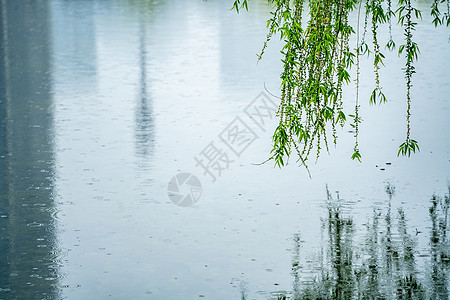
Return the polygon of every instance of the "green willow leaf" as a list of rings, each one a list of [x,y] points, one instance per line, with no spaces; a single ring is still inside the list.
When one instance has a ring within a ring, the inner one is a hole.
[[[355,143],[352,159],[361,161],[358,143],[359,128],[362,121],[359,102],[360,56],[373,54],[373,70],[375,74],[375,83],[369,98],[369,104],[380,104],[387,101],[387,97],[382,91],[380,73],[385,57],[381,50],[378,38],[380,25],[387,22],[389,26],[389,34],[387,43],[382,42],[391,51],[396,48],[391,31],[392,20],[395,16],[404,31],[404,41],[399,43],[398,54],[405,60],[404,71],[406,83],[406,141],[399,146],[398,155],[408,156],[419,150],[418,143],[410,138],[410,129],[412,90],[412,78],[415,73],[414,62],[418,60],[420,50],[413,37],[418,20],[422,18],[422,12],[413,6],[414,0],[399,0],[395,2],[391,0],[267,0],[272,6],[267,24],[268,32],[261,51],[257,56],[260,61],[268,44],[273,35],[279,34],[283,43],[281,52],[283,68],[281,74],[280,100],[277,115],[279,122],[272,139],[273,145],[271,153],[277,167],[286,165],[292,152],[298,156],[298,161],[308,170],[307,161],[314,152],[317,160],[322,148],[328,150],[328,139],[331,131],[334,144],[338,139],[337,124],[344,126],[349,115],[350,120],[349,124],[354,130]],[[449,6],[450,0],[432,0],[431,8],[432,22],[435,26],[442,24],[450,24],[450,11],[441,14],[440,7],[444,2]],[[351,83],[354,71],[356,65],[356,98],[354,104],[354,111],[347,114],[343,108],[349,106],[343,92],[345,85]],[[248,0],[235,0],[232,8],[238,12],[242,9],[248,9]],[[350,24],[349,19],[352,12],[357,13],[358,20],[356,25]],[[356,33],[356,45],[349,47],[354,35]],[[369,31],[372,41],[368,43],[366,36]]]

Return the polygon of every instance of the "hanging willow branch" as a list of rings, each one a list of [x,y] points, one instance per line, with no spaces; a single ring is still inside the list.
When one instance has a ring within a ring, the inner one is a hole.
[[[383,65],[383,61],[384,55],[380,51],[380,47],[378,41],[377,35],[378,24],[384,23],[387,19],[385,14],[381,5],[381,0],[372,0],[369,8],[367,9],[371,11],[372,17],[372,29],[374,60],[375,83],[376,85],[370,97],[369,102],[371,104],[376,104],[378,99],[378,103],[386,102],[386,97],[381,91],[379,71],[380,69],[380,64]]]
[[[359,133],[359,124],[361,120],[359,116],[359,107],[360,109],[359,100],[359,93],[360,71],[360,64],[361,48],[359,44],[359,37],[360,39],[359,30],[360,14],[361,10],[362,0],[359,5],[357,22],[356,37],[356,49],[355,47],[356,55],[356,92],[355,111],[354,115],[350,115],[353,119],[353,123],[349,124],[355,129],[355,143],[352,156],[351,158],[354,160],[356,159],[361,163],[361,155],[359,151],[358,137]],[[366,19],[366,25],[367,23],[367,17]]]
[[[411,90],[412,84],[411,82],[412,76],[415,72],[413,62],[418,59],[419,49],[417,44],[412,39],[412,32],[415,28],[416,23],[412,21],[413,13],[416,18],[421,18],[421,12],[411,5],[411,0],[399,0],[399,4],[400,6],[397,11],[399,15],[399,23],[404,27],[406,44],[401,45],[399,48],[399,55],[405,52],[406,62],[405,71],[405,75],[407,88],[407,92],[406,96],[407,100],[407,128],[406,141],[400,145],[398,155],[402,154],[404,156],[410,156],[411,152],[414,152],[419,149],[418,142],[410,138],[411,97]]]
[[[356,58],[356,82],[357,96],[354,114],[348,114],[353,119],[351,124],[355,129],[355,143],[352,159],[362,160],[358,145],[359,125],[362,121],[359,115],[359,77],[360,73],[359,58],[361,54],[374,54],[375,87],[369,98],[369,104],[387,102],[381,86],[379,72],[384,57],[379,46],[378,35],[379,25],[388,22],[390,37],[386,47],[392,50],[395,46],[391,33],[391,19],[395,14],[390,0],[268,0],[274,6],[267,24],[269,31],[258,59],[261,59],[269,41],[274,34],[279,33],[284,42],[282,62],[284,66],[281,76],[281,100],[277,114],[279,122],[273,135],[273,146],[271,159],[280,167],[284,166],[294,151],[298,161],[307,168],[307,162],[315,151],[316,161],[323,149],[329,150],[330,131],[333,144],[337,144],[337,133],[336,126],[344,126],[346,118],[343,108],[343,100],[342,87],[351,81],[349,72]],[[417,142],[410,138],[411,79],[414,72],[413,62],[417,59],[419,51],[417,44],[411,38],[416,24],[411,18],[420,18],[420,11],[411,5],[412,0],[398,0],[398,12],[399,22],[405,29],[405,44],[399,47],[399,54],[405,53],[406,61],[405,74],[407,89],[407,134],[406,141],[400,147],[398,154],[409,155],[419,149]],[[434,25],[449,24],[449,0],[434,0],[431,11]],[[349,42],[350,36],[356,32],[348,23],[349,14],[358,7],[357,47],[350,51]],[[364,2],[365,11],[364,30],[359,42],[359,20],[362,2]],[[233,7],[238,13],[241,8],[248,9],[248,0],[235,0]],[[372,42],[372,51],[365,40],[369,19],[371,24]],[[442,16],[438,4],[447,3],[447,12]],[[307,10],[307,18],[303,17]],[[382,7],[386,3],[387,9]]]
[[[277,114],[279,118],[279,123],[273,136],[274,146],[272,152],[276,165],[285,166],[285,161],[294,150],[299,160],[305,167],[313,148],[317,159],[323,149],[329,150],[327,127],[332,129],[333,144],[337,141],[336,126],[343,126],[346,119],[342,109],[342,86],[350,81],[349,69],[352,64],[355,54],[350,51],[348,41],[350,35],[355,32],[348,24],[348,15],[356,3],[355,0],[336,1],[332,0],[318,1],[309,1],[309,18],[307,24],[303,28],[302,19],[305,4],[303,0],[294,1],[273,1],[274,6],[272,17],[268,22],[269,30],[268,40],[277,29],[280,33],[285,45],[282,50],[284,67],[281,77],[281,101]],[[267,41],[265,42],[260,58],[263,54]]]

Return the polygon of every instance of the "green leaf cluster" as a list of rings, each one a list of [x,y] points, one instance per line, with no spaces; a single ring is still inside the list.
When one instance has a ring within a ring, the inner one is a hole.
[[[277,167],[285,166],[293,153],[297,157],[297,161],[308,169],[307,162],[314,153],[317,161],[323,147],[329,152],[330,137],[335,145],[337,141],[337,127],[343,127],[347,119],[343,107],[343,85],[351,83],[350,69],[356,64],[356,97],[354,113],[349,115],[351,119],[351,125],[355,130],[355,143],[352,159],[362,160],[358,143],[359,125],[362,120],[359,114],[359,78],[360,74],[359,57],[364,54],[373,54],[373,64],[375,76],[375,86],[369,98],[369,103],[374,104],[387,102],[387,98],[382,91],[379,73],[384,57],[378,39],[379,25],[388,22],[390,37],[385,47],[392,51],[396,46],[391,34],[392,17],[398,15],[398,22],[404,29],[404,44],[400,45],[398,50],[399,54],[404,54],[406,60],[405,67],[407,114],[407,131],[406,140],[400,147],[398,155],[409,155],[419,149],[417,142],[410,137],[411,98],[412,76],[415,72],[413,63],[418,59],[419,47],[413,40],[413,32],[417,23],[413,20],[421,18],[421,12],[412,5],[413,0],[399,0],[395,11],[390,0],[267,0],[272,5],[271,16],[267,22],[268,32],[258,59],[262,58],[268,43],[274,35],[279,34],[284,44],[282,51],[283,70],[281,74],[281,99],[277,113],[279,123],[273,135],[273,148],[271,153]],[[434,25],[449,24],[450,0],[434,0],[431,9]],[[356,31],[348,24],[349,14],[354,11],[358,12],[358,23]],[[249,9],[247,0],[235,0],[233,7],[238,13],[241,8]],[[361,39],[359,35],[359,20],[362,6],[365,10],[363,33]],[[349,45],[349,40],[354,33],[357,38],[357,45],[353,50]],[[370,47],[365,38],[370,23],[371,28],[372,42]],[[443,15],[438,6],[443,3],[447,3],[447,12]]]

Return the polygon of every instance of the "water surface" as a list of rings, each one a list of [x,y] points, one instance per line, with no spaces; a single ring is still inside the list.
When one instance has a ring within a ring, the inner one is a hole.
[[[326,286],[333,295],[356,295],[357,287],[346,284],[357,275],[362,291],[382,294],[394,299],[398,287],[391,282],[405,282],[405,274],[415,274],[414,280],[422,286],[414,290],[443,297],[448,291],[448,269],[443,261],[448,250],[448,232],[435,229],[445,214],[442,207],[434,220],[429,211],[433,194],[445,200],[450,177],[449,98],[450,47],[447,28],[434,28],[428,15],[428,4],[417,4],[424,9],[424,24],[418,25],[416,35],[422,53],[413,79],[412,136],[420,142],[421,152],[408,159],[395,156],[405,134],[405,87],[402,63],[395,53],[387,54],[381,80],[389,102],[377,108],[363,104],[360,145],[364,161],[360,164],[350,160],[354,140],[350,127],[342,129],[338,146],[310,165],[312,180],[304,169],[293,164],[280,171],[269,164],[253,166],[269,157],[271,132],[277,121],[269,116],[259,125],[246,115],[255,99],[277,102],[267,91],[279,96],[280,44],[275,38],[259,65],[255,60],[266,34],[265,24],[270,12],[264,1],[254,1],[249,12],[237,15],[229,10],[233,1],[99,1],[54,0],[50,1],[1,1],[0,143],[0,299],[32,298],[55,299],[267,299],[285,296],[317,295]],[[196,175],[202,184],[202,196],[194,206],[186,208],[175,206],[168,197],[167,186],[171,178],[182,171]],[[239,155],[230,150],[220,136],[237,117],[253,131],[254,141]],[[229,157],[229,166],[214,178],[195,162],[211,144]],[[368,96],[374,85],[370,60],[364,60],[360,94]],[[395,260],[393,255],[413,249],[414,259]],[[355,91],[348,87],[346,110],[351,113]],[[386,274],[390,254],[392,258],[392,278]],[[398,41],[404,33],[397,27],[393,33]],[[395,186],[395,195],[386,194],[386,186]],[[384,261],[373,268],[371,258]],[[433,234],[445,234],[446,238],[433,239]],[[392,245],[385,241],[391,233]]]

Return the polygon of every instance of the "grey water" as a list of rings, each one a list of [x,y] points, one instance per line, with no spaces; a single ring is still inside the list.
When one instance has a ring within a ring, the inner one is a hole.
[[[361,299],[448,299],[450,286],[448,203],[450,172],[450,76],[449,28],[432,26],[428,1],[417,1],[424,18],[413,35],[422,50],[413,79],[412,137],[419,141],[421,151],[410,158],[396,157],[406,131],[406,99],[402,59],[385,49],[385,67],[381,71],[381,84],[389,102],[379,106],[368,106],[369,94],[375,84],[371,59],[363,58],[361,79],[362,119],[360,142],[363,163],[352,162],[353,132],[349,125],[340,130],[338,144],[310,165],[311,176],[293,160],[281,171],[269,163],[258,165],[269,157],[281,71],[281,42],[274,38],[259,64],[256,59],[267,33],[265,26],[270,13],[267,1],[250,1],[250,11],[237,14],[230,10],[233,1],[169,0],[18,1],[0,0],[0,299]],[[354,84],[345,88],[345,111],[351,114],[355,96]],[[184,207],[173,203],[174,195],[188,195],[195,205]],[[239,126],[247,133],[238,142],[229,138]],[[392,34],[399,46],[404,32],[394,25]],[[179,178],[195,178],[191,186],[181,184]],[[218,158],[214,165],[204,166],[213,153]],[[388,36],[387,27],[382,29],[380,39]]]

